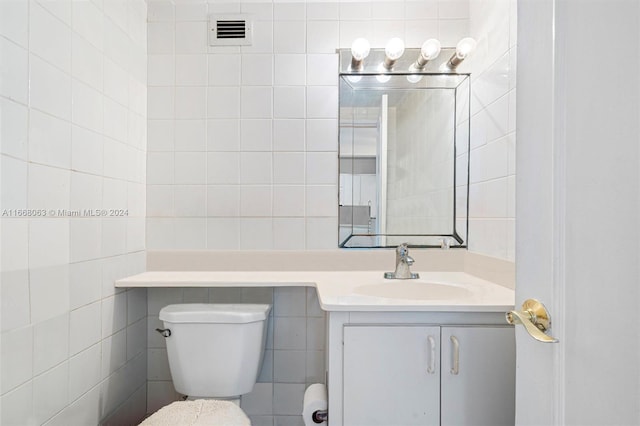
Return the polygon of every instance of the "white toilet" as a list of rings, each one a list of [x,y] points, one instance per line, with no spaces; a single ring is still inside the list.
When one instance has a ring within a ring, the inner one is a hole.
[[[238,400],[241,395],[251,392],[259,374],[263,358],[267,332],[267,320],[271,306],[267,304],[176,304],[163,307],[158,315],[164,324],[165,330],[157,330],[165,334],[171,375],[176,390],[192,399],[209,399]]]

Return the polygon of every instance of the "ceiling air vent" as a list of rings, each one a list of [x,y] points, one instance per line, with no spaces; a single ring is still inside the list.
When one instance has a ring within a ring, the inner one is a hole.
[[[252,23],[248,15],[209,15],[209,45],[214,46],[247,46],[252,44]]]

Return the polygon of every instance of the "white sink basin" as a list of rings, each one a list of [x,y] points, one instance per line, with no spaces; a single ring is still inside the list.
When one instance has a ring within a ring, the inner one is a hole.
[[[364,285],[355,288],[353,292],[359,295],[376,297],[381,298],[401,299],[416,300],[447,300],[465,298],[471,296],[471,292],[467,289],[459,285],[429,282],[419,279],[415,280],[386,280],[382,283]]]

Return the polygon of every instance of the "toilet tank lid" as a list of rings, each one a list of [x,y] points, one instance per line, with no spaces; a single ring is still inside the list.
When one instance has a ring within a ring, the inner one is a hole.
[[[271,308],[270,304],[202,304],[191,303],[187,304],[175,304],[166,306],[161,309],[159,313],[159,320],[175,323],[247,323],[261,321],[266,319]]]

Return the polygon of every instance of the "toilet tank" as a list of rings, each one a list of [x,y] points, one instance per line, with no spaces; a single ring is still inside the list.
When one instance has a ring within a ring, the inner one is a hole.
[[[176,391],[191,397],[214,398],[235,398],[252,390],[261,368],[267,333],[267,321],[271,305],[265,304],[174,304],[162,308],[158,318],[163,321],[165,329],[170,329],[170,334],[166,339],[170,371]]]

